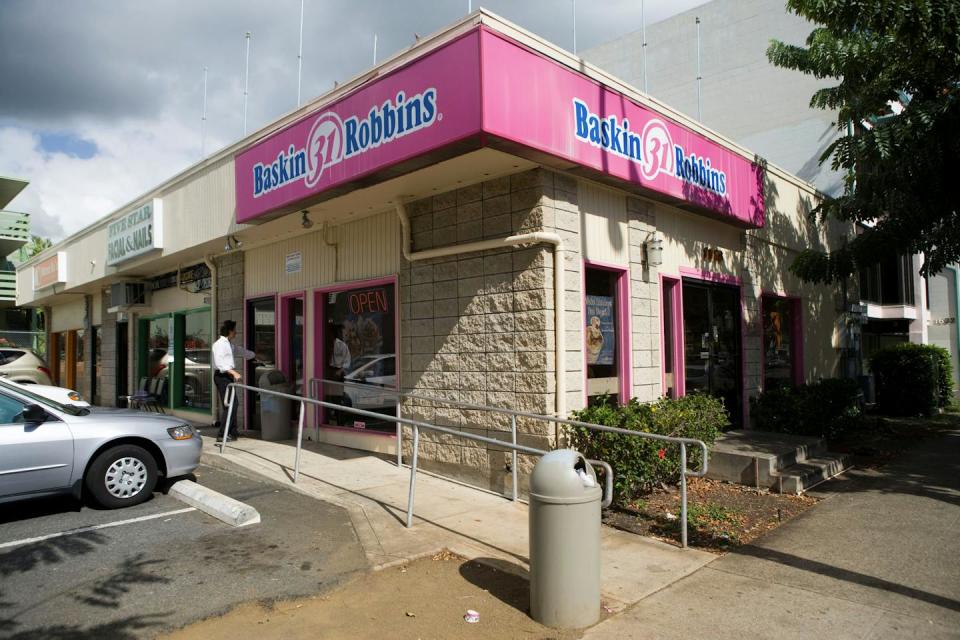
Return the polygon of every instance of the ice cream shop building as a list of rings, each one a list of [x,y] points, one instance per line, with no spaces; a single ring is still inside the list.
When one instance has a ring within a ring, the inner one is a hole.
[[[839,245],[852,229],[811,225],[807,216],[819,196],[811,186],[559,48],[489,13],[480,10],[172,178],[28,262],[18,269],[18,303],[47,309],[51,366],[60,381],[112,406],[140,388],[150,387],[165,408],[201,423],[214,421],[218,401],[211,383],[210,348],[220,321],[238,320],[239,341],[256,354],[246,365],[247,384],[287,384],[299,394],[342,398],[357,407],[412,416],[482,434],[505,426],[488,414],[395,401],[389,388],[458,401],[564,415],[602,394],[644,400],[702,390],[722,397],[735,422],[747,423],[750,397],[769,385],[835,375],[845,357],[844,302],[838,290],[800,283],[786,269],[799,250]],[[498,488],[504,483],[506,454],[466,441],[426,436],[422,459]],[[347,447],[388,452],[397,447],[393,423],[324,411],[307,415],[310,437]],[[552,426],[523,424],[522,442],[544,447],[554,443]],[[259,430],[263,407],[256,393],[244,398],[244,427]],[[324,379],[364,384],[361,390],[334,390]]]

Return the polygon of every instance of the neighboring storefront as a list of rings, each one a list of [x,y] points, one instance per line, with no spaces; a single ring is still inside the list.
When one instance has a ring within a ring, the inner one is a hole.
[[[411,399],[398,402],[395,389],[449,400],[564,415],[604,396],[645,401],[699,391],[721,396],[736,423],[746,423],[750,398],[762,389],[832,374],[838,367],[844,321],[836,290],[796,282],[786,267],[802,248],[838,246],[850,230],[839,226],[812,229],[805,216],[819,196],[811,187],[689,120],[542,40],[485,12],[479,12],[291,115],[193,167],[54,249],[84,273],[67,272],[60,284],[24,295],[23,303],[49,307],[57,333],[101,328],[102,372],[102,402],[114,405],[124,390],[162,382],[162,405],[201,422],[215,419],[216,394],[210,383],[210,346],[223,320],[238,321],[238,343],[255,354],[245,365],[245,380],[391,416],[400,414],[493,436],[508,426],[500,417]],[[427,465],[499,488],[509,475],[505,452],[425,433],[421,456]],[[365,450],[396,451],[396,423],[333,410],[307,411],[308,437]],[[557,433],[544,423],[523,422],[522,439],[533,446],[553,446]],[[240,417],[252,433],[262,426],[264,407],[256,393],[248,393]],[[89,311],[77,316],[75,299]]]

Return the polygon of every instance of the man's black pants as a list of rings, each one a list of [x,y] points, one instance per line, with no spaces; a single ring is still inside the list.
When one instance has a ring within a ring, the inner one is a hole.
[[[221,429],[218,436],[222,438],[225,432],[232,437],[237,437],[236,422],[236,413],[239,409],[240,403],[234,400],[234,411],[231,417],[229,426],[226,424],[229,408],[224,403],[226,397],[228,385],[233,381],[230,375],[217,371],[214,375],[214,382],[216,386],[220,400],[219,414],[221,417]]]

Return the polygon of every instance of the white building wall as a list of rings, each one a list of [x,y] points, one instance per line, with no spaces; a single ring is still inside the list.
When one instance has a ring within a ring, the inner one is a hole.
[[[786,11],[782,0],[715,0],[657,23],[646,25],[647,92],[656,99],[694,118],[698,117],[697,92],[697,15],[701,20],[702,122],[803,179],[814,183],[825,193],[836,195],[842,186],[840,174],[817,164],[819,156],[835,137],[832,123],[837,116],[834,112],[811,109],[808,105],[813,92],[829,84],[798,72],[774,67],[766,59],[766,49],[773,38],[801,45],[814,27],[811,23]],[[636,31],[581,53],[586,60],[644,91],[642,38],[638,11]]]

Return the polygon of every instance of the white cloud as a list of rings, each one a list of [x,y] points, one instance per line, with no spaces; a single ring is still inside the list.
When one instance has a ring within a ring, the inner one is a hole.
[[[248,130],[253,131],[295,106],[297,29],[300,3],[295,0],[276,0],[266,12],[262,3],[227,0],[161,0],[133,5],[104,0],[68,3],[45,0],[4,0],[4,19],[0,21],[0,77],[4,77],[5,98],[0,101],[0,174],[30,179],[31,184],[9,207],[31,214],[34,233],[59,239],[85,227],[199,160],[203,65],[209,65],[207,153],[237,139],[242,133],[243,32],[253,30]],[[305,101],[370,66],[373,32],[379,35],[379,60],[413,43],[413,33],[429,34],[459,18],[467,8],[461,0],[307,0],[304,36],[303,97]],[[489,0],[483,5],[565,47],[571,46],[570,0]],[[578,3],[578,43],[582,50],[639,28],[639,4],[633,0],[601,0]],[[55,131],[93,142],[97,149],[92,157],[83,158],[42,149],[39,133]],[[647,0],[647,19],[652,22],[701,4],[703,0]]]

